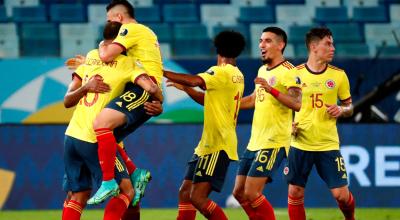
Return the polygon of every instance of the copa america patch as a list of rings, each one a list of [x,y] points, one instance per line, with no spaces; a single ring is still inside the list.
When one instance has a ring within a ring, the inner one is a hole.
[[[128,30],[127,29],[123,29],[120,33],[119,35],[122,36],[126,36],[128,34]]]
[[[301,85],[301,81],[300,77],[296,76],[295,79],[295,81],[297,85]]]
[[[214,75],[214,71],[211,69],[210,69],[205,72],[211,75]]]
[[[289,172],[289,167],[286,166],[283,171],[284,175],[287,175]]]
[[[325,86],[329,89],[331,89],[335,88],[335,82],[333,80],[329,79],[325,82]]]

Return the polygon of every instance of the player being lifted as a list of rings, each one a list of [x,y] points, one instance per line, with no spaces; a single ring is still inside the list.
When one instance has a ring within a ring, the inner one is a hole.
[[[353,111],[349,82],[346,73],[342,70],[329,64],[333,58],[335,50],[331,31],[324,27],[311,29],[306,35],[306,43],[308,50],[308,59],[306,63],[296,67],[302,79],[302,107],[300,112],[296,112],[295,117],[294,132],[295,136],[292,140],[288,158],[288,165],[284,171],[289,184],[288,207],[289,216],[291,220],[305,220],[306,216],[304,206],[304,191],[308,177],[315,164],[318,173],[330,190],[344,215],[346,220],[354,220],[355,201],[351,193],[348,188],[347,176],[343,158],[340,153],[339,148],[339,139],[336,124],[337,118],[351,116]],[[336,104],[340,101],[340,105]]]
[[[240,33],[231,31],[225,31],[220,33],[215,37],[214,43],[217,53],[217,65],[210,68],[205,72],[195,75],[180,74],[164,71],[164,76],[173,82],[172,85],[186,92],[197,102],[204,105],[204,124],[202,136],[198,145],[195,149],[194,154],[187,166],[187,170],[182,184],[179,191],[179,197],[178,220],[195,220],[196,209],[200,211],[207,219],[217,219],[222,220],[227,218],[221,208],[214,202],[208,198],[209,194],[213,191],[220,192],[222,188],[230,161],[238,159],[237,152],[237,138],[235,129],[240,103],[244,88],[244,78],[241,72],[236,65],[236,58],[241,53],[244,48],[245,44],[244,38]],[[192,88],[197,86],[205,90],[205,93],[197,91]]]
[[[157,37],[152,30],[136,21],[133,7],[127,0],[113,0],[107,7],[107,20],[119,22],[123,24],[117,37],[112,44],[100,44],[100,59],[105,62],[112,62],[116,57],[125,52],[128,57],[131,58],[136,66],[141,68],[143,73],[148,74],[158,85],[161,89],[162,69],[163,69],[161,55]],[[113,133],[117,127],[131,124],[131,129],[126,131],[126,135],[134,131],[140,125],[148,119],[144,113],[145,112],[125,114],[110,108],[106,108],[99,114],[94,123],[94,128],[98,139],[98,153],[103,174],[103,181],[101,186],[92,198],[87,202],[90,204],[97,204],[103,201],[117,192],[118,187],[114,179],[113,169],[115,158],[115,153],[117,150],[117,141]],[[149,171],[141,169],[137,169],[131,176],[135,191],[135,197],[132,204],[136,204],[143,195],[145,186],[151,177]],[[124,99],[131,99],[133,93],[129,93],[129,88],[125,88]],[[132,90],[136,90],[136,86],[132,85]],[[118,109],[118,102],[113,106]],[[139,101],[146,101],[142,99]]]
[[[250,219],[266,219],[271,220],[275,219],[273,208],[263,194],[265,184],[272,182],[274,174],[286,156],[286,152],[290,145],[292,122],[292,110],[299,111],[301,107],[301,81],[292,64],[285,60],[283,53],[287,43],[287,35],[283,30],[277,27],[268,27],[264,29],[259,41],[259,46],[261,53],[261,57],[264,64],[259,69],[258,76],[255,80],[256,86],[255,91],[249,96],[244,97],[241,102],[241,109],[255,108],[254,112],[251,135],[247,148],[241,157],[235,183],[233,194],[243,208]]]

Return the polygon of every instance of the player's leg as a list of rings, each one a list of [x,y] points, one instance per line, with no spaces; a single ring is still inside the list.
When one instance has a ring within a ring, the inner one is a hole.
[[[132,204],[130,204],[128,208],[125,212],[121,220],[140,220],[140,206],[138,203],[136,206],[132,206]]]
[[[66,178],[64,182],[63,187],[66,192],[70,192],[70,198],[63,210],[62,220],[79,220],[88,199],[90,197],[92,182],[90,170],[86,165],[84,160],[82,160],[80,149],[91,150],[93,144],[81,141],[72,137],[66,136],[64,144],[65,145],[64,152],[64,159]],[[91,151],[96,152],[96,147]]]
[[[333,196],[336,200],[346,220],[354,220],[355,204],[355,200],[348,188],[348,180],[343,157],[341,155],[339,150],[329,151],[319,152],[316,161],[316,167],[318,173],[325,182],[330,189]]]
[[[198,159],[197,155],[193,155],[192,159],[188,162],[183,182],[179,189],[178,202],[178,213],[177,220],[194,220],[196,216],[196,209],[193,205],[190,200],[190,194],[192,187],[192,180],[194,176],[194,173]]]
[[[220,192],[224,183],[227,171],[229,166],[230,160],[228,156],[225,151],[221,150],[222,151],[214,152],[214,153],[202,156],[198,160],[194,174],[193,183],[192,189],[190,197],[192,204],[208,219],[217,220],[223,220],[227,218],[223,211],[221,207],[216,204],[215,202],[208,198],[209,194],[213,191]]]
[[[120,193],[116,196],[111,198],[109,202],[107,203],[104,214],[104,220],[120,220],[131,203],[131,201],[135,193],[124,163],[123,162],[119,154],[117,154],[115,165],[115,178],[119,185]]]
[[[102,172],[102,177],[103,181],[100,187],[93,197],[89,200],[88,204],[96,204],[95,200],[97,201],[101,200],[103,201],[109,197],[113,195],[117,194],[118,186],[114,178],[114,165],[115,157],[117,150],[117,142],[113,133],[114,128],[124,124],[126,122],[126,118],[124,114],[113,109],[105,108],[99,113],[94,122],[93,126],[96,133],[96,137],[98,142],[98,156]]]
[[[120,96],[111,101],[99,114],[96,118],[94,124],[94,128],[96,132],[98,143],[98,153],[103,173],[103,180],[102,184],[96,193],[89,202],[90,205],[95,200],[104,200],[108,197],[114,194],[117,188],[112,172],[115,158],[115,153],[117,150],[117,141],[119,141],[131,133],[151,117],[145,113],[143,103],[150,99],[150,95],[140,87],[132,83],[128,83],[125,88],[123,95]],[[136,196],[133,200],[134,205],[143,197],[145,187],[152,177],[147,170],[135,170],[132,176],[136,192]]]
[[[254,209],[250,206],[250,202],[245,198],[245,184],[247,175],[255,156],[254,152],[249,151],[246,149],[242,155],[239,162],[238,167],[237,174],[233,191],[233,195],[235,198],[239,203],[246,213],[250,219],[254,216]]]
[[[313,152],[304,151],[291,146],[288,155],[287,165],[284,169],[286,180],[289,185],[288,192],[288,211],[290,220],[305,220],[306,218],[305,210],[304,205],[304,189],[305,187],[314,162]]]
[[[255,152],[257,156],[253,162],[248,174],[248,176],[245,185],[245,197],[249,200],[252,207],[255,211],[255,219],[275,219],[274,211],[272,206],[263,194],[264,187],[268,182],[272,182],[274,174],[279,167],[286,155],[284,146],[280,148],[272,149],[263,149]]]
[[[121,141],[122,140],[141,126],[152,117],[147,114],[144,108],[144,103],[152,99],[140,86],[129,83],[126,86],[124,95],[120,96],[114,101],[110,102],[107,108],[112,108],[120,112],[125,114],[126,120],[123,126],[120,126],[114,129],[114,134],[117,141]],[[125,153],[126,157],[125,162],[126,162],[135,191],[135,195],[132,201],[133,206],[139,203],[140,199],[144,196],[145,189],[147,185],[151,179],[151,173],[145,169],[137,168],[131,173],[132,169],[128,167],[134,166],[133,163]],[[135,94],[136,98],[132,99],[125,99],[127,93],[131,94]],[[126,152],[118,148],[119,152],[123,154]],[[116,104],[121,103],[123,104]]]

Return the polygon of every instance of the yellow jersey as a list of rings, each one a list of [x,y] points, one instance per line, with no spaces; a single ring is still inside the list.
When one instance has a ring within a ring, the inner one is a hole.
[[[198,145],[195,149],[195,154],[201,156],[213,153],[221,150],[225,151],[231,160],[238,160],[237,148],[236,124],[240,105],[240,101],[242,97],[244,88],[244,76],[238,68],[227,63],[226,65],[214,66],[204,73],[197,74],[205,81],[206,89],[204,99],[204,125],[201,139]]]
[[[127,24],[123,24],[120,29],[119,33],[113,43],[117,44],[123,47],[129,57],[133,58],[134,61],[137,67],[142,68],[149,76],[153,76],[161,89],[161,84],[163,76],[163,69],[162,60],[159,43],[156,35],[151,29],[144,25],[136,23],[131,23]]]
[[[129,82],[135,82],[137,76],[141,74],[141,72],[134,69],[134,65],[131,59],[124,55],[120,55],[111,62],[105,63],[101,61],[98,50],[92,50],[87,54],[85,64],[78,67],[74,74],[82,80],[82,87],[92,77],[97,75],[103,78],[104,82],[108,84],[111,88],[111,91],[106,93],[87,93],[78,103],[68,126],[65,134],[83,141],[93,143],[97,142],[95,133],[93,127],[93,121],[103,108],[113,99],[122,93],[125,87],[125,84]]]
[[[271,149],[283,147],[288,148],[290,144],[291,136],[291,127],[293,119],[293,111],[270,94],[265,91],[259,84],[256,84],[255,91],[255,108],[253,118],[251,134],[250,140],[247,147],[248,151],[256,151],[262,149]],[[258,71],[258,77],[264,78],[268,82],[270,86],[276,89],[283,94],[288,94],[288,89],[292,87],[301,88],[301,81],[296,69],[290,62],[285,61],[271,69],[266,65],[261,66]]]
[[[351,98],[349,81],[345,72],[338,68],[331,65],[327,65],[327,68],[323,71],[319,73],[314,73],[304,64],[303,64],[296,67],[298,70],[302,80],[302,107],[300,111],[295,113],[295,120],[298,124],[298,135],[292,139],[291,146],[307,151],[320,151],[339,150],[339,141],[336,123],[337,119],[328,115],[326,104],[332,105],[337,104],[338,99],[342,101],[347,100]]]

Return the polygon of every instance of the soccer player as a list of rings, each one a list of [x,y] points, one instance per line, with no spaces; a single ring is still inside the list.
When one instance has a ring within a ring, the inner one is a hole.
[[[161,81],[163,73],[161,54],[157,37],[152,30],[136,21],[133,7],[127,0],[113,0],[107,7],[107,20],[119,22],[123,24],[117,37],[112,44],[100,44],[100,57],[103,62],[112,62],[116,57],[125,52],[134,62],[136,66],[142,68],[143,73],[147,73],[161,88]],[[115,128],[123,125],[127,123],[134,123],[138,126],[148,119],[144,115],[124,114],[111,108],[106,108],[97,117],[94,124],[94,128],[98,137],[98,152],[103,174],[103,181],[101,186],[95,194],[89,201],[89,204],[96,204],[103,201],[115,193],[118,187],[114,178],[113,170],[115,158],[115,153],[117,150],[117,141],[113,133]],[[143,195],[145,186],[151,177],[149,171],[140,169],[131,176],[136,192],[133,202],[135,205]],[[129,99],[133,93],[126,90],[125,99]],[[118,108],[117,104],[112,108]],[[133,128],[130,132],[134,132]]]
[[[274,174],[286,156],[286,151],[290,145],[292,121],[292,110],[299,111],[301,107],[301,84],[299,76],[296,73],[293,65],[284,59],[283,53],[287,43],[287,35],[281,28],[275,27],[268,27],[263,30],[260,38],[259,43],[263,65],[258,69],[258,76],[255,80],[256,85],[255,90],[251,95],[244,97],[241,101],[241,109],[255,108],[254,112],[251,135],[247,148],[241,157],[235,183],[233,194],[243,208],[250,219],[266,219],[270,220],[275,219],[273,208],[264,195],[263,191],[265,184],[272,182]]]
[[[335,49],[332,34],[328,28],[322,27],[312,28],[306,35],[306,44],[308,51],[308,59],[306,63],[296,67],[302,79],[302,107],[300,111],[295,113],[294,135],[288,157],[288,164],[284,171],[289,187],[288,194],[288,212],[291,220],[305,220],[306,216],[304,206],[304,191],[306,186],[307,180],[312,168],[315,164],[318,173],[330,190],[344,215],[346,220],[354,220],[355,202],[354,198],[348,188],[348,181],[344,161],[339,150],[339,139],[336,124],[337,118],[351,116],[353,111],[349,82],[346,74],[343,70],[329,64],[333,59]]]
[[[107,63],[101,62],[98,50],[92,50],[86,55],[85,64],[80,66],[73,75],[73,79],[69,86],[64,99],[64,104],[67,108],[77,106],[66,131],[64,157],[66,177],[66,181],[64,185],[64,190],[71,193],[71,198],[65,206],[63,212],[63,219],[73,220],[79,219],[88,199],[90,196],[93,179],[97,185],[100,185],[102,175],[97,154],[97,149],[96,136],[93,130],[93,122],[97,114],[113,99],[122,93],[126,83],[133,82],[143,87],[144,91],[156,96],[161,94],[159,87],[149,79],[149,77],[140,70],[136,69],[132,60],[125,56],[121,55],[116,58],[113,62]],[[119,220],[125,212],[134,195],[134,191],[125,166],[118,154],[114,171],[121,193],[110,200],[106,207],[104,215],[104,220]],[[103,35],[105,40],[105,44],[111,43],[117,34],[121,24],[114,22],[109,22],[105,27]]]
[[[217,65],[210,68],[205,72],[195,75],[179,74],[167,71],[164,71],[164,76],[173,82],[172,85],[187,92],[197,103],[204,104],[204,126],[202,136],[198,145],[195,149],[194,154],[188,165],[184,180],[179,191],[179,197],[178,220],[195,220],[196,208],[208,219],[222,220],[227,218],[221,208],[213,201],[208,198],[209,194],[213,191],[220,192],[222,188],[230,161],[238,159],[237,152],[237,138],[235,130],[240,103],[244,88],[244,79],[243,75],[236,65],[236,58],[241,53],[244,48],[245,44],[244,38],[240,33],[231,31],[225,31],[218,34],[215,38],[214,42],[217,52]],[[196,91],[192,88],[197,86],[205,90],[205,93]]]

